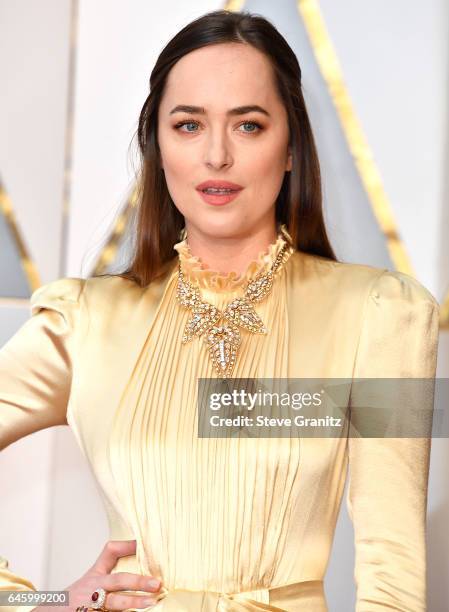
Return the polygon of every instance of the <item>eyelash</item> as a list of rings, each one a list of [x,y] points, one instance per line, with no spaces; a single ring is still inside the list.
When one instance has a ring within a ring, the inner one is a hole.
[[[240,124],[241,125],[246,125],[248,124],[256,126],[258,130],[251,132],[245,132],[248,134],[252,134],[262,130],[263,129],[262,125],[255,121],[245,121]],[[194,120],[185,120],[178,123],[174,126],[174,129],[179,130],[180,127],[187,124],[194,124],[199,125],[199,122],[198,122]],[[193,132],[185,132],[188,133],[195,133]]]

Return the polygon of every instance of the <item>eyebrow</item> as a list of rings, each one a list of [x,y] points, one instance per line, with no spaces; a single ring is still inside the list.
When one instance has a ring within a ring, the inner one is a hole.
[[[258,105],[246,105],[230,109],[226,113],[227,116],[243,115],[252,112],[258,112],[263,114],[269,117],[271,115],[265,109]],[[178,105],[172,109],[169,114],[171,115],[177,112],[183,112],[191,114],[206,114],[206,111],[204,107],[201,107],[189,105]]]

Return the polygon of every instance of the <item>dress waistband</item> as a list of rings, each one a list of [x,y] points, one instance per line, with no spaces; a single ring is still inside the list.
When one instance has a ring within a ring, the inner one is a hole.
[[[162,586],[157,598],[159,603],[148,609],[157,612],[257,612],[261,611],[280,612],[327,612],[323,581],[319,580],[298,582],[292,584],[235,593],[181,589],[168,589]]]

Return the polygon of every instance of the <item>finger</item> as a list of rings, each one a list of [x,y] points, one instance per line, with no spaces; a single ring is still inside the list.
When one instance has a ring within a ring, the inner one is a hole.
[[[109,574],[116,565],[118,558],[135,554],[136,550],[136,540],[126,540],[122,541],[118,540],[109,540],[105,545],[99,557],[92,567],[92,570],[104,574]]]
[[[108,610],[126,610],[132,608],[144,608],[152,606],[157,603],[157,598],[154,596],[148,596],[128,595],[116,593],[108,593],[105,599],[104,607]]]
[[[105,576],[102,581],[103,587],[106,591],[121,591],[125,590],[144,591],[155,592],[159,591],[162,583],[160,579],[150,575],[144,576],[127,572],[118,572]]]

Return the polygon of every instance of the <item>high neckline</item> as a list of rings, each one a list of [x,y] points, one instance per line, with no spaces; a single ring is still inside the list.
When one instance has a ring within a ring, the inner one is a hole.
[[[234,291],[244,286],[249,280],[254,278],[259,273],[268,271],[274,262],[278,254],[286,242],[291,238],[284,223],[278,226],[278,234],[276,240],[271,243],[268,247],[260,251],[255,258],[250,261],[245,270],[241,275],[234,271],[223,273],[211,268],[205,268],[203,262],[199,257],[192,254],[187,240],[185,226],[183,229],[181,235],[182,240],[175,244],[173,249],[177,251],[184,276],[199,287],[216,291]],[[295,250],[290,245],[290,251]]]

